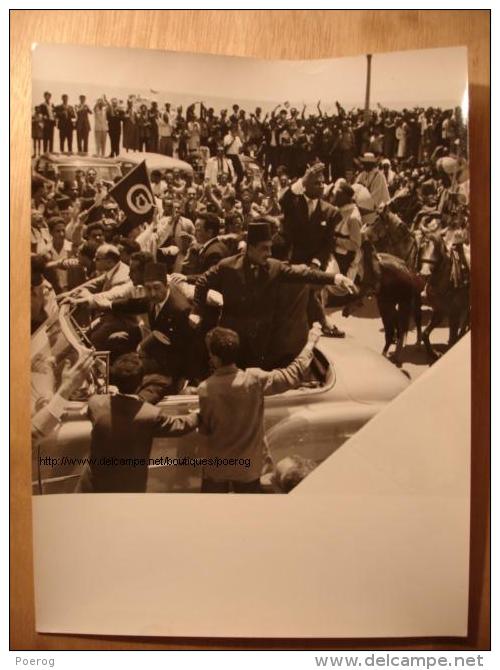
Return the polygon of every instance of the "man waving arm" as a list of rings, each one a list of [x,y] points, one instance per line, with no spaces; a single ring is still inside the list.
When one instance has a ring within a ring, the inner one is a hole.
[[[358,291],[353,281],[344,275],[337,273],[337,274],[309,268],[304,265],[289,265],[285,263],[280,263],[279,274],[280,281],[288,283],[306,283],[320,285],[334,285],[346,294],[356,294]]]
[[[322,332],[321,325],[315,322],[309,332],[308,341],[298,356],[285,368],[276,369],[268,372],[262,370],[258,370],[259,377],[263,390],[264,395],[271,395],[284,392],[299,386],[312,360],[314,347],[320,338]]]

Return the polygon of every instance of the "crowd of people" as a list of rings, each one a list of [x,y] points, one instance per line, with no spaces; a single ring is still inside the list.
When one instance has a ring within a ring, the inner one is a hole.
[[[32,130],[34,154],[54,150],[54,129],[58,130],[60,151],[72,152],[75,131],[78,153],[88,153],[92,118],[97,156],[117,156],[122,146],[125,151],[147,151],[187,159],[205,146],[213,157],[219,145],[224,144],[227,155],[235,155],[241,150],[264,165],[273,177],[280,165],[285,166],[290,177],[302,176],[307,165],[315,156],[323,161],[331,180],[344,176],[355,169],[354,158],[368,152],[393,160],[403,161],[412,157],[417,161],[428,159],[439,145],[452,150],[459,142],[463,153],[466,149],[466,131],[460,106],[450,109],[416,107],[400,111],[390,110],[379,105],[376,111],[357,109],[346,110],[337,101],[336,113],[329,115],[321,109],[321,100],[313,109],[305,104],[300,111],[286,102],[265,114],[260,106],[250,113],[234,104],[231,110],[223,109],[217,115],[213,107],[206,107],[202,101],[193,103],[184,111],[182,106],[175,107],[167,102],[161,107],[157,101],[148,101],[132,94],[125,102],[114,97],[108,100],[105,93],[90,107],[85,95],[80,95],[78,104],[70,104],[68,96],[63,93],[60,104],[53,104],[51,92],[45,91],[43,102],[34,107]],[[109,135],[109,155],[106,147]]]
[[[48,181],[33,175],[31,235],[32,271],[32,332],[66,305],[96,350],[110,352],[112,380],[124,394],[136,393],[142,402],[156,402],[167,394],[201,391],[202,425],[214,435],[213,448],[233,454],[236,442],[227,443],[221,396],[248,397],[248,387],[260,389],[251,405],[257,431],[239,451],[254,458],[257,467],[243,473],[244,490],[258,491],[262,419],[258,394],[289,388],[305,376],[312,357],[301,353],[311,340],[310,329],[314,322],[325,336],[342,338],[345,334],[325,314],[325,289],[340,301],[357,292],[362,273],[362,230],[385,206],[394,208],[404,225],[417,236],[430,230],[452,235],[468,235],[467,192],[445,169],[438,169],[436,160],[462,160],[466,152],[466,136],[459,110],[416,109],[397,112],[379,107],[376,112],[346,111],[338,102],[336,115],[327,116],[318,102],[314,115],[282,104],[267,115],[259,108],[248,114],[236,104],[218,114],[198,102],[184,109],[142,104],[131,98],[125,105],[102,96],[91,111],[83,94],[74,108],[63,95],[62,104],[54,108],[48,91],[33,120],[44,150],[52,151],[54,126],[58,127],[61,151],[72,151],[72,135],[76,129],[79,152],[88,152],[89,116],[93,115],[97,154],[107,156],[106,141],[109,134],[111,157],[123,150],[147,150],[190,160],[206,150],[203,172],[151,171],[150,180],[155,204],[151,221],[144,222],[125,215],[109,193],[115,184],[100,179],[96,168],[78,171],[73,182]],[[204,481],[205,491],[228,490],[228,474],[209,472]],[[229,386],[222,383],[223,372],[232,374]],[[245,376],[243,370],[261,370]]]

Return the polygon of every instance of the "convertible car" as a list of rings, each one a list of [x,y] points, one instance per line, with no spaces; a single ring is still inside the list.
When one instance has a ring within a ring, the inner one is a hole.
[[[322,338],[316,350],[309,377],[301,387],[282,394],[267,397],[265,403],[265,424],[267,441],[272,458],[275,463],[288,456],[300,456],[318,465],[327,458],[408,385],[407,377],[378,353],[357,344],[351,337],[344,340]],[[107,391],[107,372],[105,354],[96,359],[96,368],[78,398],[68,401],[61,423],[52,433],[33,445],[33,494],[69,493],[74,491],[83,466],[78,460],[89,456],[91,424],[86,415],[86,399],[91,393]],[[63,306],[58,317],[42,326],[32,337],[32,406],[34,412],[49,400],[58,384],[58,372],[64,359],[85,355],[88,348],[68,308]],[[149,469],[148,492],[198,492],[201,480],[200,467],[151,465]],[[172,458],[197,457],[204,437],[195,432],[181,438],[155,439],[150,459],[168,456]],[[198,409],[198,395],[179,395],[164,397],[158,404],[167,414],[183,414]],[[47,457],[57,459],[57,464],[49,466]],[[60,461],[63,456],[69,457],[65,464]]]

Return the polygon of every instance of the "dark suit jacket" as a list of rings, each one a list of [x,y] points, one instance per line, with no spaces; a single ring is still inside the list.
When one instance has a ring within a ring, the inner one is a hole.
[[[263,133],[265,142],[268,147],[273,148],[278,148],[280,144],[280,136],[284,128],[281,126],[276,127],[272,129],[268,126],[266,126]],[[276,146],[274,147],[271,146],[272,133],[273,129],[275,133]]]
[[[120,135],[121,131],[121,125],[124,117],[124,113],[118,109],[113,110],[108,108],[107,116],[109,131],[110,134]]]
[[[44,127],[53,127],[55,124],[55,106],[51,103],[48,105],[45,101],[39,105],[39,110],[42,115],[44,119]]]
[[[330,256],[333,251],[334,229],[335,224],[341,219],[341,215],[336,208],[323,200],[319,199],[315,210],[309,220],[307,200],[305,196],[294,194],[291,189],[287,189],[280,201],[284,216],[283,225],[283,234],[290,257],[291,263],[304,263],[308,264],[315,258],[319,260],[322,269],[326,269]]]
[[[76,108],[76,122],[75,126],[78,131],[84,133],[90,132],[90,127],[89,116],[92,112],[89,106],[86,104],[82,106],[77,104]]]
[[[272,325],[268,349],[266,353],[265,368],[270,369],[286,367],[295,359],[306,344],[309,330],[308,305],[310,297],[310,288],[306,285],[283,283],[279,285],[275,313]]]
[[[275,259],[269,259],[266,266],[260,269],[256,279],[246,254],[242,253],[222,260],[196,280],[193,313],[200,314],[205,304],[208,290],[213,289],[220,292],[223,296],[224,303],[222,312],[221,325],[233,329],[239,334],[242,354],[240,364],[248,366],[261,366],[267,347],[273,320],[275,316],[279,288],[282,283],[311,284],[325,285],[334,283],[335,275],[317,270],[289,265]]]
[[[55,108],[55,112],[57,119],[57,127],[61,130],[72,131],[74,128],[73,121],[75,120],[76,116],[73,106],[69,105],[65,107],[61,104]]]
[[[144,298],[133,298],[126,300],[118,300],[112,303],[112,312],[117,315],[132,314],[148,314],[151,331],[156,330],[160,332],[168,338],[170,342],[169,347],[162,347],[157,361],[162,372],[167,373],[175,377],[184,376],[189,368],[189,348],[192,336],[192,330],[189,325],[188,317],[190,309],[190,303],[175,286],[171,286],[169,297],[157,317],[153,304]]]
[[[196,268],[186,277],[190,283],[194,283],[199,276],[221,261],[222,259],[230,256],[231,254],[226,244],[216,237],[215,237],[199,249],[196,258]]]
[[[199,417],[195,414],[183,416],[167,416],[162,414],[160,409],[133,396],[119,394],[114,396],[110,395],[96,395],[91,397],[88,404],[88,415],[93,424],[90,451],[90,458],[97,460],[86,466],[78,487],[78,492],[142,492],[146,491],[148,461],[153,438],[158,437],[180,436],[193,430],[197,425]],[[108,459],[107,464],[100,459]]]

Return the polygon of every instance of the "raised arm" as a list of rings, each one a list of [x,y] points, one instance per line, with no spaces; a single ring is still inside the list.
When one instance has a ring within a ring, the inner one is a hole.
[[[271,395],[284,392],[297,387],[302,380],[312,360],[314,347],[321,335],[321,324],[315,323],[309,332],[307,343],[300,353],[289,366],[267,372],[260,370],[258,372],[264,395]]]
[[[66,405],[74,392],[80,389],[87,378],[94,362],[92,351],[83,356],[73,365],[67,360],[64,363],[61,375],[61,383],[59,387],[48,403],[34,414],[32,418],[32,437],[35,445],[44,437],[48,435],[60,422]]]
[[[337,274],[313,269],[303,265],[288,265],[282,262],[279,273],[279,280],[286,283],[297,283],[323,285],[334,285],[344,290],[346,293],[353,294],[357,293],[357,289],[353,282],[342,274]]]
[[[189,318],[192,326],[196,327],[200,320],[200,315],[201,311],[206,304],[208,291],[213,290],[221,292],[221,288],[223,267],[220,263],[203,274],[199,276],[196,281],[195,288],[192,313]]]
[[[206,200],[210,202],[215,208],[217,215],[222,217],[224,213],[222,207],[222,201],[219,201],[215,196],[213,192],[212,187],[210,183],[205,185],[204,195]],[[232,170],[232,164],[230,163],[231,168]]]
[[[277,105],[276,105],[274,109],[271,112],[271,118],[274,118],[278,109],[282,106],[281,103]]]

